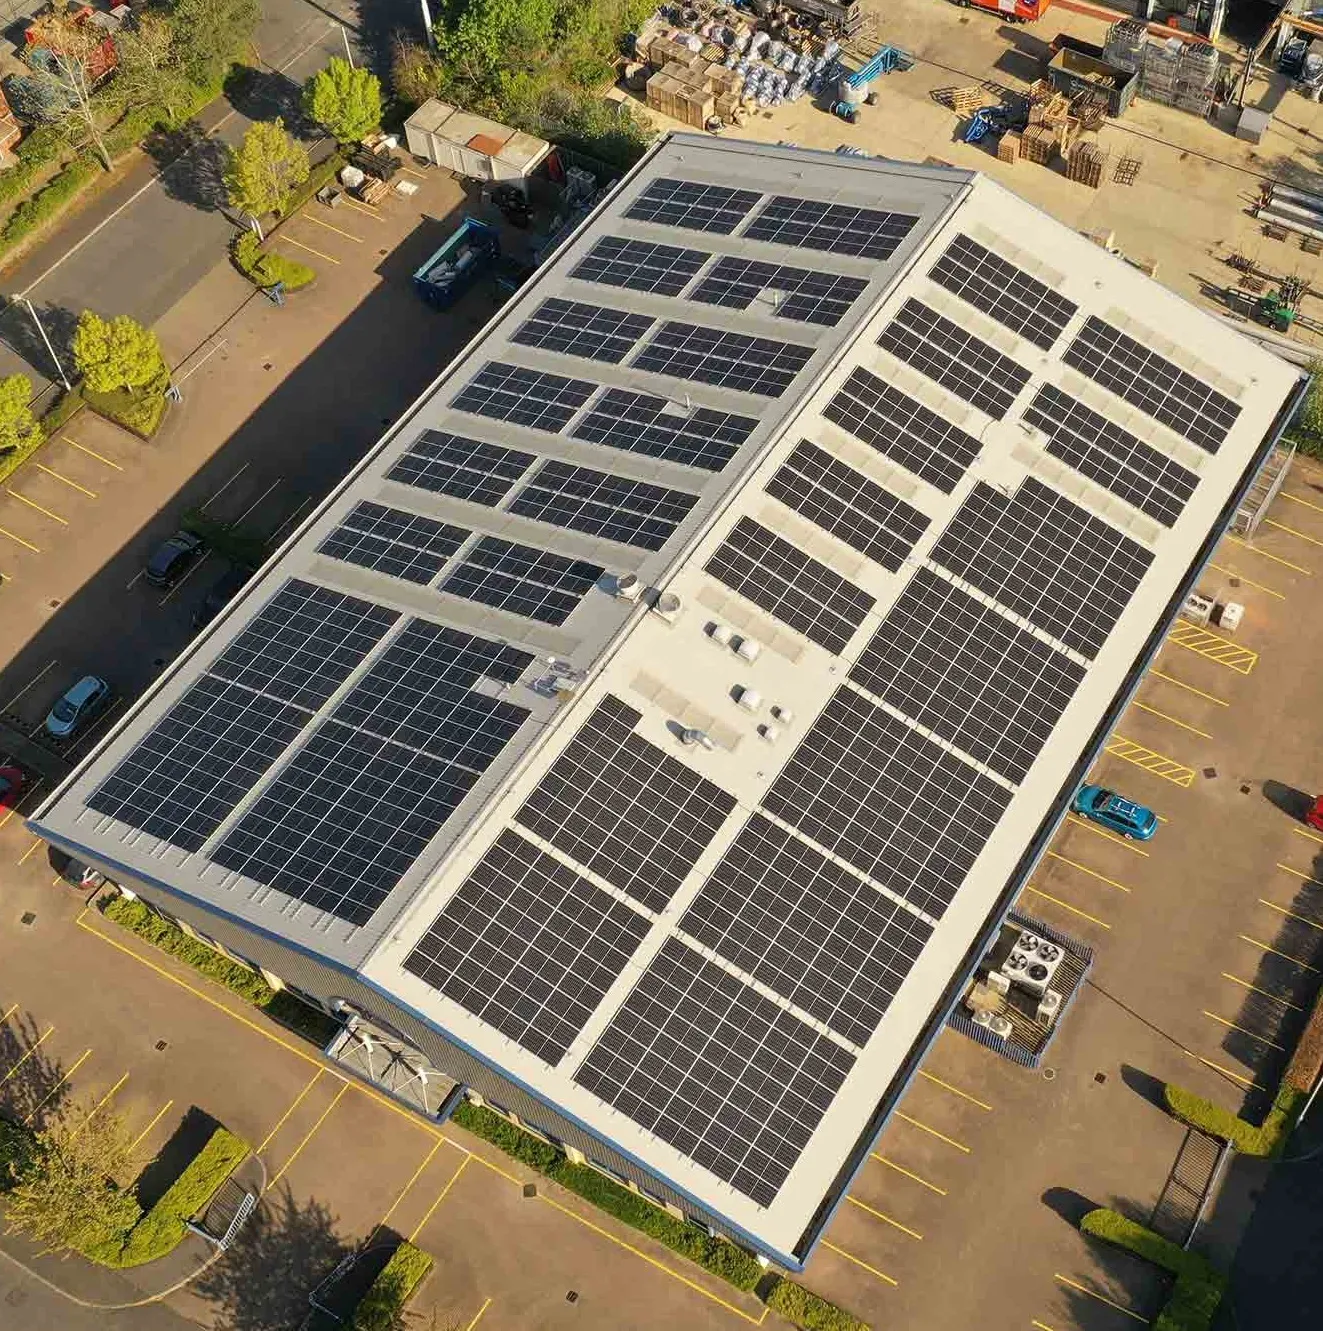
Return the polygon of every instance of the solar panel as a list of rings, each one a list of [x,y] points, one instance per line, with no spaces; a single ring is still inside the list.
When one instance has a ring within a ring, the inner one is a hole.
[[[599,386],[586,381],[536,371],[525,367],[489,361],[451,403],[455,409],[551,432],[561,431]]]
[[[767,292],[777,297],[765,311],[778,317],[827,326],[835,326],[869,284],[863,279],[731,256],[721,258],[690,295],[691,300],[744,311]]]
[[[610,236],[599,239],[591,251],[571,272],[571,278],[663,296],[678,296],[711,256],[705,251]]]
[[[471,533],[442,522],[397,510],[369,501],[362,501],[318,546],[319,553],[405,580],[424,585],[431,581]]]
[[[660,178],[653,181],[624,214],[627,218],[672,227],[730,235],[762,196],[760,192],[697,183],[670,178]]]
[[[814,348],[676,321],[665,322],[632,362],[634,368],[769,397],[779,397],[814,354]]]
[[[1091,316],[1063,354],[1063,361],[1210,453],[1216,452],[1239,417],[1240,407],[1231,399],[1096,316]]]
[[[330,720],[323,723],[229,833],[211,857],[215,863],[355,925],[363,926],[462,800],[477,777],[472,771]]]
[[[562,624],[604,572],[603,567],[491,536],[482,538],[440,587],[451,594],[555,625]]]
[[[849,679],[1011,781],[1023,781],[1086,673],[1083,667],[931,571],[920,568],[852,669]]]
[[[680,928],[853,1043],[865,1045],[932,934],[931,927],[913,913],[765,817],[754,814],[721,860],[680,922]]]
[[[747,238],[882,261],[890,258],[919,219],[913,215],[776,195],[757,215],[743,233]]]
[[[930,558],[1069,647],[1091,657],[1100,650],[1152,562],[1152,552],[1033,477],[1027,477],[1010,498],[980,481],[946,528]]]
[[[954,897],[1010,802],[1010,792],[848,687],[840,687],[811,727],[763,801],[765,809],[930,916],[940,917]]]
[[[681,408],[665,398],[627,389],[608,389],[572,431],[574,437],[606,446],[716,472],[722,470],[758,424],[757,419],[704,407]]]
[[[651,925],[648,920],[509,829],[504,830],[404,961],[404,968],[547,1063],[557,1063],[627,963]]]
[[[238,635],[210,668],[211,674],[313,711],[322,705],[393,626],[399,615],[386,607],[297,580],[290,581]]]
[[[699,496],[556,461],[546,461],[515,497],[509,511],[564,527],[651,550],[659,550],[696,503]]]
[[[1175,523],[1199,483],[1199,476],[1053,385],[1044,385],[1023,414],[1024,422],[1042,430],[1048,437],[1047,452],[1134,505],[1142,512],[1169,527]]]
[[[311,713],[204,674],[86,800],[88,807],[190,852],[197,851],[311,719]]]
[[[487,506],[496,506],[535,459],[534,455],[444,432],[427,430],[387,474],[387,479],[435,493],[456,497]]]
[[[878,337],[878,344],[963,399],[997,419],[1003,418],[1030,377],[1029,370],[920,302],[910,298]]]
[[[826,566],[748,517],[742,517],[706,564],[706,571],[736,592],[831,653],[841,654],[873,605],[875,599]]]
[[[552,298],[544,301],[510,338],[512,342],[555,352],[611,363],[618,363],[626,358],[654,322],[652,317],[561,298]]]
[[[1079,307],[1021,269],[965,235],[958,233],[929,272],[929,277],[979,310],[1044,350],[1050,349]]]
[[[897,571],[928,524],[928,517],[816,445],[802,440],[766,486],[767,492],[809,520],[892,571]]]
[[[982,448],[978,440],[860,366],[855,368],[837,393],[822,410],[827,419],[944,492],[951,493]]]
[[[651,910],[662,911],[735,805],[734,797],[633,732],[641,714],[607,694],[573,738],[517,814],[516,821]]]
[[[773,1002],[670,937],[573,1077],[579,1084],[762,1206],[770,1206],[853,1065],[852,1055]]]

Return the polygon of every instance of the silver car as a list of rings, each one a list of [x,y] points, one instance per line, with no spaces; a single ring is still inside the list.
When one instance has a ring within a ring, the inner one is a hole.
[[[111,691],[109,684],[99,677],[90,675],[81,679],[67,690],[51,709],[45,720],[45,730],[53,737],[66,738],[83,726],[103,707],[110,697]]]

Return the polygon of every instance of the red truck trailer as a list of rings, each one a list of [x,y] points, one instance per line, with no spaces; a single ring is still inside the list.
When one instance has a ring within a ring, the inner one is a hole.
[[[959,7],[975,7],[998,15],[1010,23],[1023,23],[1035,21],[1049,9],[1052,0],[953,0]]]

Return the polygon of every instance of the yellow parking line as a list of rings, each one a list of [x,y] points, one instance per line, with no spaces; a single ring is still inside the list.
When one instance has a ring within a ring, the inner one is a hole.
[[[380,1221],[376,1225],[364,1247],[370,1247],[372,1240],[380,1229],[384,1227],[403,1199],[434,1157],[445,1143],[444,1139],[438,1138],[409,1179],[392,1202]]]
[[[1196,774],[1194,769],[1177,761],[1117,734],[1113,734],[1103,750],[1109,755],[1137,766],[1153,775],[1184,788],[1189,788],[1193,783]]]
[[[1304,962],[1298,958],[1274,948],[1260,941],[1243,934],[1238,934],[1239,938],[1265,952],[1287,960],[1300,967],[1312,973],[1319,973],[1319,969]]]
[[[1282,1050],[1283,1046],[1245,1027],[1236,1024],[1208,1010],[1203,1010],[1203,1015],[1213,1020],[1225,1028],[1239,1032],[1276,1050]]]
[[[468,1324],[464,1331],[473,1331],[493,1301],[491,1297],[488,1297],[472,1320]]]
[[[1299,827],[1295,827],[1291,829],[1295,834],[1299,835],[1317,843],[1323,844],[1323,837]]]
[[[412,1243],[422,1231],[453,1186],[470,1162],[472,1156],[466,1155],[422,1218],[408,1237],[408,1241]]]
[[[18,1007],[18,1003],[13,1003],[0,1017],[0,1026],[6,1024]]]
[[[872,1266],[868,1263],[836,1245],[827,1239],[822,1239],[822,1246],[863,1269],[892,1287],[898,1287],[899,1282],[894,1278]]]
[[[52,1025],[31,1045],[0,1080],[0,1086],[4,1085],[22,1065],[50,1035],[56,1029]]]
[[[1285,524],[1272,519],[1263,518],[1264,525],[1276,528],[1308,543],[1316,546],[1323,547],[1323,540],[1313,537]]]
[[[1302,882],[1316,886],[1323,886],[1323,882],[1306,873],[1281,862],[1276,862],[1276,867],[1301,880]]]
[[[1260,904],[1279,913],[1284,916],[1293,920],[1304,923],[1317,930],[1323,931],[1323,923],[1309,917],[1288,910],[1263,898],[1259,898]]]
[[[61,439],[78,450],[95,459],[114,470],[123,472],[124,468],[119,464],[82,444],[67,435],[61,435]]]
[[[1257,663],[1258,653],[1217,634],[1187,622],[1179,621],[1169,630],[1167,637],[1168,642],[1182,647],[1239,673],[1248,675]]]
[[[34,462],[33,466],[37,469],[81,493],[94,499],[98,497],[97,493],[91,490],[38,462]]]
[[[407,174],[415,176],[416,178],[424,180],[428,178],[424,174],[405,165],[401,165],[401,169]]]
[[[1054,851],[1048,850],[1047,856],[1063,863],[1126,893],[1130,893],[1131,889],[1120,883],[1082,864],[1068,858]]]
[[[1310,501],[1294,495],[1283,490],[1279,492],[1279,497],[1294,502],[1323,513],[1323,507]]]
[[[1137,855],[1144,857],[1150,857],[1150,852],[1128,840],[1121,838],[1101,827],[1072,813],[1068,813],[1065,821],[1072,825],[1081,827]]]
[[[132,1154],[160,1120],[167,1113],[174,1103],[173,1099],[169,1099],[165,1104],[153,1117],[130,1145],[129,1150]]]
[[[381,214],[374,210],[342,194],[341,199],[342,204],[346,205],[359,212],[381,222],[385,220]]]
[[[1134,700],[1131,705],[1140,710],[1146,712],[1205,739],[1212,739],[1211,734],[1143,703]]]
[[[299,214],[301,220],[309,221],[332,231],[341,236],[349,239],[355,243],[362,243],[361,239],[309,213],[305,212]]]
[[[1035,1331],[1053,1331],[1055,1330],[1046,1324],[1036,1319],[1031,1321],[1031,1327],[1035,1329]]]
[[[947,1191],[899,1165],[877,1152],[871,1152],[871,1158],[900,1174],[916,1182],[927,1189],[941,1196],[948,1196]]]
[[[278,1171],[271,1179],[267,1189],[273,1188],[317,1132],[349,1088],[349,1084],[345,1082],[332,1100]]]
[[[1246,989],[1256,993],[1294,1011],[1303,1011],[1302,1007],[1280,996],[1227,972],[1222,972],[1222,977]]]
[[[1156,669],[1151,669],[1148,674],[1154,678],[1160,679],[1173,684],[1198,696],[1223,707],[1230,706],[1229,702],[1216,696],[1199,689],[1183,681]]]
[[[307,251],[328,262],[339,265],[340,260],[313,248],[285,233],[282,233],[274,239],[285,241]]]
[[[973,1104],[986,1112],[992,1112],[992,1106],[931,1073],[924,1069],[920,1069],[918,1075],[930,1082]]]
[[[37,553],[41,553],[40,548],[4,528],[0,527],[0,534],[7,537],[16,543],[33,552]]]
[[[1211,1069],[1247,1087],[1255,1089],[1264,1089],[1261,1084],[1250,1078],[1231,1070],[1188,1049],[1181,1049],[1184,1053]]]
[[[922,1131],[967,1154],[971,1154],[971,1148],[897,1109],[894,1116],[899,1119],[914,1126]]]
[[[78,1126],[71,1135],[76,1136],[96,1115],[128,1079],[130,1074],[126,1072],[104,1096],[97,1103]]]
[[[6,493],[20,502],[63,525],[69,525],[68,520],[38,504],[11,488],[7,488]]]
[[[323,1075],[324,1069],[319,1067],[313,1076],[283,1113],[253,1153],[257,1155],[262,1154],[280,1129],[306,1097]]]
[[[847,1195],[847,1200],[854,1205],[877,1219],[892,1226],[916,1240],[922,1240],[922,1234],[896,1220],[892,1217],[851,1195]]]
[[[1027,884],[1023,890],[1064,909],[1107,930],[1111,929],[1110,925],[1102,920],[1036,888]]]
[[[45,843],[41,838],[37,838],[24,854],[17,862],[18,865],[25,863],[37,849]]]
[[[23,1120],[24,1124],[29,1124],[36,1115],[49,1101],[69,1080],[90,1055],[92,1051],[89,1047],[75,1062],[28,1113]]]
[[[1312,570],[1299,565],[1278,556],[1269,553],[1237,537],[1227,535],[1224,539],[1230,543],[1248,550],[1253,553],[1272,562],[1282,565],[1306,576],[1312,576]]]
[[[1225,574],[1240,582],[1253,587],[1279,600],[1286,600],[1285,595],[1236,571],[1217,564],[1210,561],[1209,567]]]
[[[1145,1324],[1149,1324],[1150,1319],[1075,1281],[1059,1273],[1054,1273],[1054,1278],[1063,1284],[1077,1291],[1095,1299],[1132,1318]]]

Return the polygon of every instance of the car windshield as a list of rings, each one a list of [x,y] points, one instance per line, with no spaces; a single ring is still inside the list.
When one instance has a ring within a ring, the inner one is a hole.
[[[1115,793],[1107,789],[1100,789],[1095,797],[1095,804],[1099,807],[1106,807],[1115,797]]]
[[[57,702],[52,710],[52,714],[57,721],[68,722],[74,719],[77,713],[73,705],[66,696]]]

